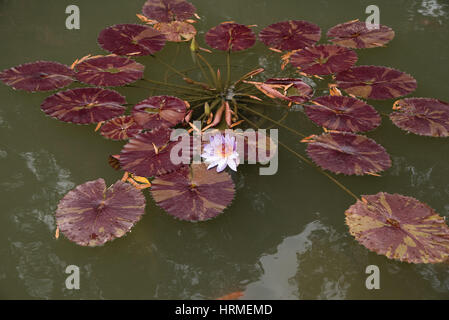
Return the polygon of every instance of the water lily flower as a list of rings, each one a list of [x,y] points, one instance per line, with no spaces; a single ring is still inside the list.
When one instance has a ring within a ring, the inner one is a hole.
[[[207,170],[216,166],[217,166],[217,172],[222,172],[228,165],[232,170],[237,171],[237,167],[239,164],[239,155],[237,151],[237,147],[236,138],[231,136],[227,134],[224,136],[219,133],[210,137],[210,143],[205,146],[203,154],[201,155],[208,166]]]

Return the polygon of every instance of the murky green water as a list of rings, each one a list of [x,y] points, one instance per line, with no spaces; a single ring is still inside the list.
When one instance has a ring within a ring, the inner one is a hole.
[[[63,238],[53,239],[55,227],[53,214],[61,197],[76,185],[103,176],[110,184],[121,176],[107,165],[107,156],[120,151],[122,143],[107,141],[93,131],[93,126],[75,126],[48,118],[39,110],[40,102],[50,94],[16,92],[1,84],[0,129],[0,298],[83,299],[103,298],[146,299],[204,299],[215,298],[234,291],[244,291],[247,299],[369,299],[390,298],[449,299],[449,269],[443,265],[412,265],[391,261],[368,251],[350,236],[344,222],[344,211],[354,201],[317,171],[281,150],[278,174],[271,176],[259,176],[257,166],[246,166],[233,176],[238,192],[232,207],[212,222],[194,224],[176,221],[149,201],[145,215],[128,236],[98,248],[79,247]],[[305,19],[316,23],[325,31],[335,24],[357,18],[365,19],[365,7],[376,3],[381,9],[381,23],[391,26],[396,32],[396,38],[387,48],[359,51],[359,63],[392,66],[416,76],[419,86],[414,96],[435,97],[449,102],[447,75],[449,61],[449,2],[445,0],[421,0],[333,1],[329,0],[229,1],[192,0],[203,19],[198,28],[204,31],[222,21],[229,20],[262,26],[288,19]],[[0,0],[0,69],[39,59],[60,61],[67,64],[89,53],[102,53],[96,43],[97,34],[110,24],[136,22],[135,15],[140,10],[144,0],[120,1],[102,0],[88,1],[48,0],[42,1]],[[429,204],[444,216],[449,217],[449,148],[447,140],[406,135],[384,117],[382,128],[367,134],[386,147],[393,159],[393,167],[381,177],[344,177],[339,179],[358,194],[371,194],[383,191],[413,196]],[[259,64],[273,74],[279,69],[278,60],[259,43],[248,55],[237,54],[233,59],[236,73],[242,73]],[[81,8],[81,30],[65,30],[65,7],[75,3]],[[370,291],[365,288],[365,267],[372,264],[379,266],[381,274],[381,289]],[[81,290],[65,289],[65,267],[72,264],[81,268]],[[300,112],[291,114],[287,124],[301,127],[301,131],[313,133],[317,129]],[[163,78],[166,72],[149,59],[143,58],[148,64],[146,77]],[[130,89],[120,89],[131,104],[142,100],[148,93]],[[303,152],[303,147],[296,137],[282,131],[279,138]],[[176,53],[175,46],[170,45],[158,55],[171,62]],[[179,55],[175,65],[181,69],[190,67],[190,55]],[[391,101],[372,103],[379,111],[391,111]]]

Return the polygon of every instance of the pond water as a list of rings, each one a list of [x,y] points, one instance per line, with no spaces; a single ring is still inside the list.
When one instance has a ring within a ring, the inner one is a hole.
[[[0,84],[0,203],[0,299],[212,299],[236,291],[242,291],[247,299],[449,299],[449,268],[444,265],[415,265],[393,261],[366,250],[354,240],[344,222],[344,212],[354,200],[320,173],[281,149],[277,175],[259,177],[257,166],[244,166],[232,175],[238,193],[231,207],[216,219],[201,224],[176,221],[156,206],[149,196],[145,215],[127,236],[97,248],[80,247],[61,237],[55,241],[54,212],[61,197],[77,185],[103,176],[109,185],[122,176],[107,165],[107,155],[118,153],[124,143],[107,141],[94,131],[94,126],[79,126],[60,122],[45,116],[39,106],[48,93],[27,94]],[[418,89],[411,95],[419,97],[434,97],[449,102],[447,79],[449,60],[449,2],[445,0],[356,0],[334,1],[329,0],[227,1],[192,0],[202,18],[198,25],[201,41],[205,31],[220,22],[232,20],[246,24],[258,24],[257,30],[269,24],[288,19],[303,19],[316,23],[325,31],[336,24],[358,18],[365,21],[365,8],[371,4],[379,5],[382,23],[394,28],[397,37],[386,47],[359,51],[359,64],[385,65],[410,73],[418,80]],[[57,61],[67,64],[89,53],[103,53],[95,41],[102,28],[118,23],[134,23],[144,0],[113,1],[49,0],[42,1],[0,0],[0,70],[39,59]],[[449,146],[446,140],[406,135],[383,116],[383,126],[367,135],[387,148],[394,165],[380,177],[338,177],[356,194],[372,194],[382,191],[413,196],[430,205],[443,216],[449,217]],[[269,76],[279,72],[279,57],[259,43],[247,53],[233,55],[233,74],[242,74],[258,65],[266,68]],[[169,45],[157,55],[182,70],[192,66],[187,44],[177,52],[175,45]],[[81,12],[81,30],[65,29],[65,8],[71,4],[79,5]],[[311,134],[319,131],[301,112],[292,112],[286,123]],[[65,286],[65,267],[76,264],[81,270],[80,290],[68,290]],[[149,58],[140,58],[147,65],[146,77],[155,79],[176,78]],[[367,290],[365,285],[367,265],[377,265],[380,270],[380,290]],[[149,92],[123,87],[120,91],[133,104],[148,96]],[[279,138],[303,154],[305,149],[295,136],[281,129]],[[371,102],[380,111],[390,113],[392,101]],[[225,56],[220,54],[214,64],[224,64]]]

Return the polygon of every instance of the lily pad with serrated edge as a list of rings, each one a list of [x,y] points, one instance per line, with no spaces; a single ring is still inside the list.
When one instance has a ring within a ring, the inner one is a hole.
[[[197,32],[194,26],[189,23],[181,21],[173,21],[168,23],[164,23],[164,22],[154,25],[154,28],[160,31],[166,37],[167,41],[176,42],[188,41],[195,37]]]
[[[231,50],[232,51],[239,51],[247,49],[251,47],[255,44],[256,37],[252,30],[248,27],[244,25],[235,23],[230,23],[226,22],[219,25],[210,29],[205,36],[205,40],[209,46],[215,49],[225,51]]]
[[[56,213],[56,222],[61,232],[71,241],[83,246],[98,246],[125,235],[141,217],[145,211],[145,198],[141,191],[126,182],[118,181],[107,189],[104,179],[100,179],[94,181],[90,181],[78,186],[73,190],[67,193],[59,203]]]
[[[104,56],[100,57],[97,57],[85,60],[76,66],[77,73],[76,74],[76,78],[81,82],[97,86],[120,86],[134,82],[142,78],[143,76],[144,67],[142,64],[138,63],[131,59],[117,56]]]
[[[313,45],[321,39],[321,29],[316,25],[307,21],[297,20],[290,20],[272,24],[263,29],[259,34],[259,38],[266,46],[275,48],[276,49],[284,51],[288,51],[300,49]]]
[[[383,46],[389,42],[394,38],[395,34],[391,28],[384,25],[379,25],[371,30],[367,27],[365,22],[357,21],[352,21],[340,24],[328,30],[327,36],[332,43],[349,48],[371,48]]]
[[[307,84],[300,79],[292,78],[270,78],[263,83],[270,85],[281,85],[286,87],[287,91],[286,97],[291,101],[298,103],[303,103],[309,100],[313,95],[313,89]]]
[[[118,55],[123,55],[142,56],[151,55],[161,50],[165,46],[166,39],[164,35],[154,28],[135,24],[118,24],[102,30],[98,38],[98,42],[103,49]]]
[[[310,158],[320,167],[338,174],[341,173],[348,175],[356,175],[375,174],[385,170],[391,167],[391,160],[388,154],[383,147],[378,144],[373,140],[364,136],[351,133],[336,133],[326,133],[316,137],[308,144],[307,151]]]
[[[0,74],[0,80],[13,88],[19,90],[24,90],[29,92],[44,91],[48,91],[65,87],[71,84],[74,80],[74,72],[67,66],[56,62],[44,61],[38,61],[24,64],[4,70]]]
[[[312,101],[314,104],[308,105],[304,107],[307,115],[311,120],[320,126],[333,130],[352,132],[360,132],[373,130],[381,124],[381,117],[373,107],[358,99],[345,96],[323,96],[317,98]]]
[[[101,135],[108,139],[115,140],[126,140],[138,134],[142,131],[142,127],[136,123],[132,116],[123,116],[115,118],[110,120],[103,124],[100,131]]]
[[[353,50],[343,47],[335,45],[319,45],[307,47],[294,53],[290,58],[290,63],[304,73],[312,75],[327,75],[346,70],[353,66],[358,60],[357,54]]]
[[[126,103],[125,98],[115,91],[98,88],[79,88],[57,93],[45,99],[40,108],[48,115],[65,122],[70,122],[80,124],[90,124],[108,120],[121,115],[125,112],[126,108],[121,105]]]
[[[172,148],[176,145],[177,141],[170,141],[171,130],[164,128],[156,129],[149,132],[142,133],[130,139],[128,143],[125,145],[120,154],[120,164],[123,170],[127,171],[139,176],[146,177],[152,177],[168,173],[178,169],[184,161],[180,158],[180,163],[174,163],[171,158],[172,156]]]
[[[365,195],[346,211],[346,222],[350,232],[358,242],[370,250],[389,258],[412,263],[438,263],[447,261],[449,257],[449,230],[444,218],[439,215],[429,206],[411,197],[381,192],[375,195]]]
[[[147,18],[155,20],[160,22],[183,21],[190,18],[197,11],[193,4],[184,0],[147,0],[142,8],[142,12]]]
[[[234,184],[229,174],[225,172],[218,173],[214,170],[207,170],[206,164],[194,164],[190,166],[184,166],[176,171],[157,178],[152,181],[151,195],[157,204],[169,214],[181,220],[194,221],[203,221],[211,219],[222,213],[225,208],[231,203],[234,197],[235,189]]]
[[[142,127],[146,129],[153,129],[161,127],[172,127],[180,123],[184,119],[187,108],[186,103],[182,100],[178,98],[170,96],[153,96],[137,104],[132,111],[132,115],[137,123]]]
[[[398,70],[381,66],[356,66],[337,74],[336,78],[338,87],[350,94],[360,97],[377,100],[390,99],[404,96],[414,91],[417,87],[417,81],[411,76]]]
[[[390,118],[395,125],[404,130],[419,135],[437,137],[449,137],[449,103],[440,100],[429,98],[408,98],[406,99],[398,100],[395,104],[395,109],[398,110],[389,115]]]

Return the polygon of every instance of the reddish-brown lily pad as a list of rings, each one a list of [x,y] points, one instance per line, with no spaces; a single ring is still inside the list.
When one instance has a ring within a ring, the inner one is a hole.
[[[195,37],[197,32],[194,26],[189,23],[181,21],[174,21],[167,23],[159,23],[153,26],[154,28],[160,31],[166,37],[167,41],[176,42],[188,41]]]
[[[164,35],[154,28],[135,24],[119,24],[107,28],[102,31],[99,36],[98,41],[102,48],[115,54],[120,55],[140,56],[151,55],[159,51],[164,47],[166,39]]]
[[[67,86],[73,82],[74,72],[67,66],[59,63],[46,61],[38,61],[31,63],[24,64],[2,71],[0,74],[0,80],[13,88],[19,90],[23,90],[31,92],[42,91],[49,91]]]
[[[358,99],[344,96],[325,96],[314,99],[312,105],[305,106],[305,112],[312,121],[321,126],[332,130],[352,132],[360,132],[372,130],[380,125],[381,121],[381,117],[373,107]]]
[[[390,99],[406,95],[414,91],[417,87],[417,82],[413,77],[403,72],[390,68],[379,66],[357,66],[345,71],[338,73],[336,78],[338,87],[344,90],[348,93],[360,97],[377,100]]]
[[[256,37],[252,30],[248,27],[244,25],[235,23],[223,23],[211,29],[205,34],[205,39],[208,45],[213,48],[218,50],[227,51],[229,50],[234,51],[239,51],[247,49],[251,47],[255,44]]]
[[[70,122],[80,124],[85,124],[96,123],[108,120],[121,115],[125,112],[126,108],[121,105],[126,103],[125,98],[115,91],[98,88],[79,88],[57,93],[45,99],[40,108],[48,115],[65,122]]]
[[[268,26],[261,31],[259,35],[260,40],[266,45],[282,51],[288,51],[300,49],[313,45],[321,39],[321,29],[316,25],[307,21],[295,20],[288,20],[290,21],[279,22]]]
[[[406,99],[398,100],[394,105],[395,112],[391,113],[389,116],[395,125],[402,129],[419,135],[437,137],[449,137],[449,104],[440,100],[428,98],[408,98]]]
[[[132,115],[137,123],[142,127],[146,129],[152,129],[162,127],[172,127],[180,123],[184,119],[187,108],[186,103],[182,100],[178,98],[170,96],[153,96],[141,102],[134,107],[132,111]]]
[[[196,8],[190,3],[184,0],[149,0],[145,2],[143,7],[142,12],[147,18],[155,20],[159,22],[170,22],[175,20],[180,21],[186,20],[192,16],[196,12]]]
[[[385,149],[373,140],[364,136],[351,133],[340,133],[332,132],[313,137],[310,141],[307,148],[307,152],[311,159],[319,166],[335,173],[342,173],[348,175],[357,175],[374,174],[386,170],[391,167],[391,161],[389,156]]]
[[[142,78],[143,76],[144,67],[142,64],[138,63],[131,59],[117,56],[102,56],[100,57],[90,58],[76,65],[77,72],[76,77],[79,81],[96,86],[120,86],[134,82]]]
[[[145,211],[145,198],[141,191],[138,190],[130,184],[120,181],[107,188],[104,180],[100,178],[94,181],[90,181],[78,186],[73,190],[66,194],[59,204],[56,213],[56,222],[61,232],[70,240],[82,246],[98,246],[125,235],[141,217]]]
[[[116,140],[126,140],[136,135],[142,131],[142,127],[136,123],[132,116],[123,116],[115,118],[108,121],[102,125],[101,130],[101,135],[109,139]]]
[[[111,167],[115,170],[119,170],[121,169],[120,162],[120,155],[110,155],[108,158],[108,162]]]
[[[389,258],[412,263],[438,263],[447,261],[449,257],[449,230],[444,218],[439,215],[429,206],[411,197],[381,192],[375,195],[365,195],[346,211],[346,223],[349,227],[349,231],[356,239],[360,243],[368,249]]]
[[[178,169],[182,163],[174,163],[171,158],[171,154],[172,148],[176,145],[177,141],[170,141],[171,130],[163,128],[140,134],[129,140],[120,153],[120,164],[123,170],[127,171],[139,176],[146,177],[151,177],[161,175]]]
[[[382,25],[378,25],[378,28],[374,29],[368,29],[365,22],[357,21],[352,21],[337,25],[336,25],[327,32],[327,37],[335,44],[346,47],[353,48],[370,48],[383,46],[392,40],[395,35],[394,31],[389,27]]]
[[[346,70],[353,66],[358,60],[357,54],[352,50],[344,47],[333,45],[318,45],[316,46],[310,46],[296,52],[290,57],[290,63],[304,73],[314,75],[326,75]]]
[[[218,173],[214,170],[208,170],[204,164],[194,164],[190,166],[184,166],[177,171],[168,174],[157,178],[152,183],[151,194],[156,203],[171,215],[181,220],[194,221],[204,221],[215,217],[221,213],[233,200],[235,191],[233,182],[229,174],[225,172]]]
[[[286,93],[285,95],[288,99],[290,101],[297,103],[303,103],[309,100],[313,95],[313,89],[307,84],[300,79],[292,78],[271,78],[263,82],[268,85],[281,86],[280,88]]]

